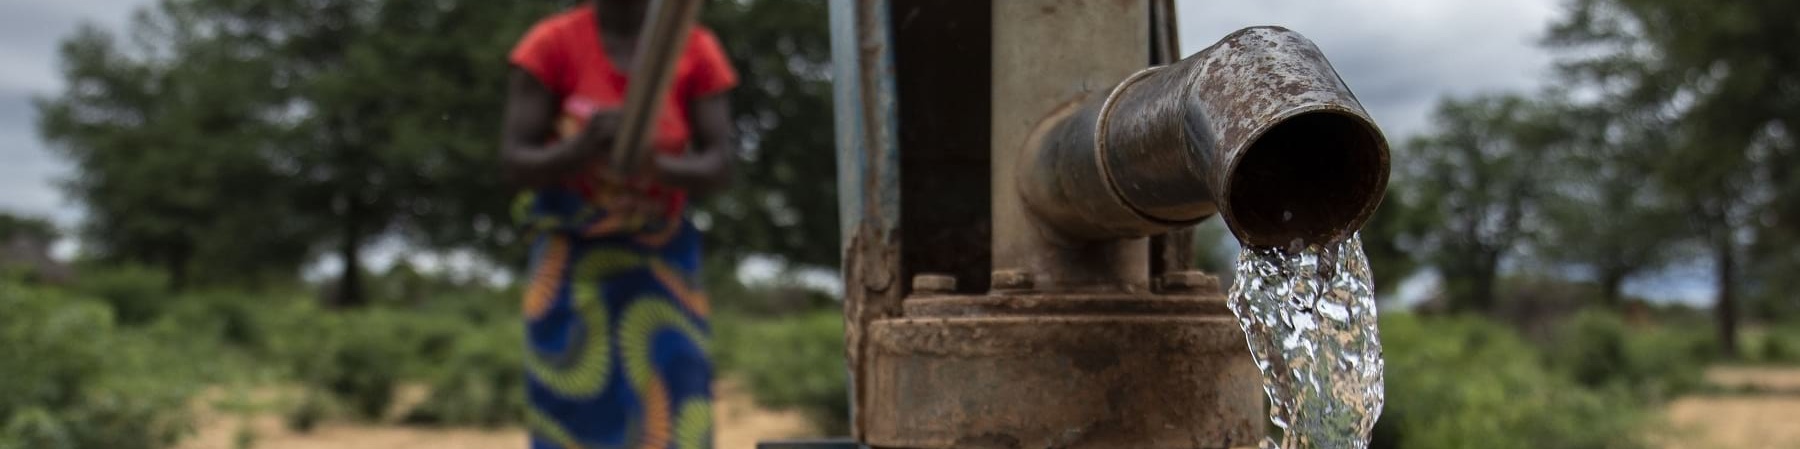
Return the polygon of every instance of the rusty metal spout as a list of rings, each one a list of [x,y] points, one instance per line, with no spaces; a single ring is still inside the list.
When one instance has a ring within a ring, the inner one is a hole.
[[[1241,242],[1261,246],[1286,246],[1298,243],[1330,243],[1347,237],[1370,217],[1383,196],[1390,167],[1386,139],[1317,47],[1301,35],[1277,26],[1242,29],[1188,59],[1135,73],[1106,93],[1087,100],[1043,131],[1021,160],[1018,178],[1020,194],[1029,209],[1059,235],[1076,240],[1101,240],[1147,236],[1194,224],[1218,212]]]

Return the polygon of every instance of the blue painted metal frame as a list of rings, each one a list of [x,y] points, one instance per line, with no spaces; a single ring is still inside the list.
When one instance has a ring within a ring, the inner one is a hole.
[[[846,352],[851,410],[850,421],[853,435],[861,436],[859,375],[863,341],[859,329],[883,312],[882,302],[897,303],[899,289],[892,287],[900,273],[896,255],[899,242],[900,186],[896,101],[888,0],[831,0],[829,6],[833,69],[833,80],[841,237],[845,255],[842,270],[845,284]]]
[[[846,245],[864,220],[874,220],[880,230],[897,230],[899,210],[899,161],[896,136],[895,92],[888,20],[888,2],[884,0],[832,0],[829,6],[833,69],[833,80],[841,235]],[[869,200],[873,202],[873,210],[867,209]]]

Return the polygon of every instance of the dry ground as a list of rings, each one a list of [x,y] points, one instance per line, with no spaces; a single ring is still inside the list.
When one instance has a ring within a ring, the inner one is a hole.
[[[508,449],[525,447],[526,435],[522,429],[442,429],[364,424],[326,423],[307,433],[297,433],[287,429],[279,413],[261,412],[246,416],[218,411],[216,406],[227,394],[215,392],[200,400],[198,433],[177,449],[235,449],[239,436],[247,432],[252,435],[253,449]],[[727,380],[718,385],[715,412],[717,429],[715,446],[722,449],[753,448],[756,441],[811,436],[815,436],[805,418],[796,412],[768,410],[756,406],[747,392],[735,382]],[[259,391],[246,398],[249,402],[264,405],[281,403],[287,395],[278,391]],[[422,392],[415,390],[401,392],[400,403],[415,403]]]
[[[1719,367],[1707,372],[1707,382],[1733,389],[1747,389],[1755,393],[1689,396],[1672,401],[1662,413],[1666,424],[1656,429],[1658,445],[1670,449],[1800,449],[1800,367]],[[254,449],[479,449],[524,447],[525,435],[521,429],[439,429],[363,424],[327,423],[306,434],[294,433],[285,427],[278,413],[258,413],[248,417],[215,411],[211,405],[200,407],[200,432],[178,449],[235,449],[234,442],[247,428],[254,436]],[[723,449],[751,448],[760,440],[815,436],[804,417],[794,412],[769,410],[755,406],[746,390],[728,379],[719,385],[715,413],[718,427],[716,447]],[[249,400],[265,404],[281,401],[281,392],[261,391]],[[402,392],[401,404],[417,401],[420,391]],[[216,403],[222,394],[212,394],[202,402]]]
[[[1671,449],[1800,449],[1800,367],[1721,367],[1708,370],[1707,382],[1730,388],[1753,388],[1754,393],[1715,395],[1698,395],[1681,398],[1669,404],[1664,413],[1668,425],[1667,434],[1659,437],[1663,447]]]

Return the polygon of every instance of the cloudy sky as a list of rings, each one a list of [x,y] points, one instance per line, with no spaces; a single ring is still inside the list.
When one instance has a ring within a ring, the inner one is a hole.
[[[1502,90],[1532,90],[1545,76],[1551,57],[1534,43],[1561,8],[1557,0],[1464,0],[1442,1],[1393,0],[1276,0],[1221,2],[1178,0],[1181,46],[1186,53],[1202,49],[1234,30],[1253,25],[1281,25],[1303,34],[1319,45],[1343,78],[1390,137],[1396,141],[1424,129],[1432,106],[1440,96]]]

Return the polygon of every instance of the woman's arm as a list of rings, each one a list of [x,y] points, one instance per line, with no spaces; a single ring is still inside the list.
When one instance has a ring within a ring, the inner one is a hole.
[[[514,68],[510,77],[508,98],[505,108],[500,159],[505,176],[513,184],[523,187],[540,187],[556,183],[569,175],[590,167],[592,162],[604,155],[617,131],[619,117],[615,111],[595,112],[578,136],[551,143],[559,110],[560,101],[556,94],[523,69]]]
[[[737,152],[737,141],[732,123],[727,95],[722,93],[696,99],[691,103],[689,120],[693,125],[693,136],[694,150],[691,154],[678,156],[668,155],[658,155],[655,160],[656,170],[660,180],[668,184],[688,191],[690,195],[703,196],[722,189],[729,184],[732,163]]]

